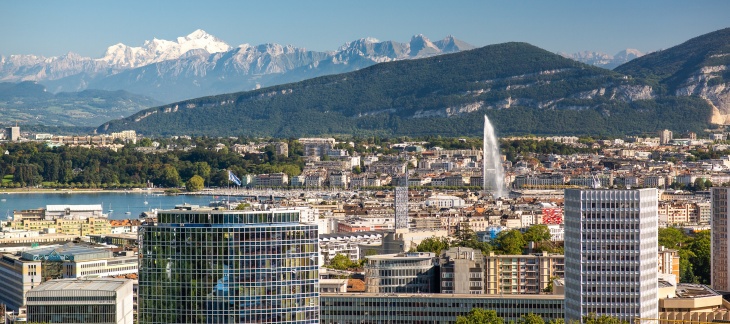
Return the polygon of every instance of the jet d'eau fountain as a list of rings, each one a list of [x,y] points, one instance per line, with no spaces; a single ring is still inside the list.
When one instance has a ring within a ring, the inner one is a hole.
[[[484,118],[483,151],[483,188],[485,191],[491,191],[494,198],[506,197],[506,188],[504,184],[504,171],[499,150],[499,146],[493,127],[485,113]]]

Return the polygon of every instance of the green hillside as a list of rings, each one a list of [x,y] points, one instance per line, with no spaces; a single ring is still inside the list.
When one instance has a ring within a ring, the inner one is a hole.
[[[128,116],[142,109],[161,104],[153,99],[121,91],[87,90],[79,92],[53,94],[46,91],[45,86],[32,82],[10,83],[0,83],[0,119],[13,123],[17,122],[25,125],[76,126],[96,126],[111,119]]]
[[[726,28],[691,39],[681,44],[668,49],[648,54],[633,60],[615,68],[614,71],[635,77],[644,79],[656,85],[661,85],[669,94],[675,90],[694,73],[706,66],[730,65],[730,28]],[[730,70],[726,70],[722,79],[716,79],[712,82],[725,82],[730,81]]]
[[[252,91],[193,99],[142,111],[127,118],[111,121],[99,127],[98,132],[106,132],[133,129],[144,134],[165,135],[185,134],[218,136],[239,135],[287,137],[345,134],[370,135],[477,135],[481,133],[482,114],[487,113],[500,134],[603,134],[608,135],[649,132],[667,128],[677,131],[700,131],[708,126],[710,108],[703,100],[695,98],[657,98],[643,80],[573,61],[525,43],[505,43],[457,53],[423,59],[383,63],[351,73],[328,76]]]

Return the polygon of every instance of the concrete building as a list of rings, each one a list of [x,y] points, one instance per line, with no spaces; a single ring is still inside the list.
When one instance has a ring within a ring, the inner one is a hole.
[[[668,249],[660,245],[658,253],[658,270],[659,274],[669,274],[674,276],[675,282],[679,282],[680,277],[680,273],[679,269],[680,259],[679,254],[677,250]]]
[[[730,219],[728,211],[730,210],[730,199],[728,199],[730,192],[730,188],[724,187],[711,188],[712,211],[711,212],[711,249],[712,253],[711,264],[711,285],[713,289],[722,292],[730,292],[730,280],[728,280],[728,271],[730,271],[730,242],[728,230],[730,223]]]
[[[0,303],[7,304],[9,309],[18,310],[24,303],[27,292],[48,279],[76,278],[89,276],[100,277],[137,273],[138,266],[137,257],[133,255],[124,255],[115,257],[110,250],[103,249],[70,243],[63,246],[36,249],[32,249],[16,254],[4,254],[0,260],[0,291],[7,292],[0,294]]]
[[[314,156],[319,157],[323,156],[330,150],[334,147],[336,142],[334,138],[300,138],[299,141],[304,147],[304,156]]]
[[[376,293],[439,293],[438,262],[435,254],[430,252],[410,252],[396,254],[374,255],[366,257],[365,272],[365,279],[367,292]]]
[[[134,323],[133,301],[133,281],[127,279],[99,278],[97,279],[60,279],[47,281],[28,292],[27,297],[27,321],[37,323],[106,323],[129,324]]]
[[[439,260],[440,269],[441,293],[458,294],[485,294],[485,278],[484,280],[486,261],[481,251],[470,248],[462,247],[453,247],[446,251],[443,251]]]
[[[653,188],[630,190],[594,190],[566,189],[565,197],[565,321],[579,320],[590,313],[612,316],[624,321],[632,322],[637,318],[658,318],[658,286],[657,253],[658,249],[657,190]]]
[[[18,141],[20,137],[20,129],[17,125],[13,127],[9,127],[5,128],[6,136],[6,140],[13,141]]]
[[[497,296],[462,294],[382,294],[370,293],[348,294],[330,294],[322,294],[321,301],[321,323],[330,324],[338,323],[342,324],[415,323],[455,323],[457,316],[464,316],[474,308],[493,310],[506,322],[516,322],[522,316],[528,313],[533,313],[542,317],[546,322],[558,319],[563,319],[564,310],[563,301],[564,297],[557,295],[523,295]]]
[[[496,255],[492,252],[486,256],[486,261],[485,294],[540,294],[548,287],[553,278],[563,278],[565,270],[564,256],[560,254],[553,254],[543,253],[527,255]]]
[[[158,212],[158,223],[145,223],[140,227],[139,316],[138,323],[182,323],[191,321],[209,323],[319,323],[319,257],[317,224],[299,224],[300,212],[295,210],[245,211],[219,210],[208,208],[194,208],[187,210],[178,209]]]

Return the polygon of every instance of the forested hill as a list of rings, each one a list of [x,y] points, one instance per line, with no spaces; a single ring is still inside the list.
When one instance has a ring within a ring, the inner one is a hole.
[[[648,81],[659,95],[690,96],[702,98],[712,106],[712,124],[730,125],[730,67],[730,28],[726,28],[697,37],[671,48],[649,54],[631,61],[616,68],[615,71]]]
[[[423,59],[383,63],[350,73],[328,76],[251,91],[193,99],[145,110],[126,118],[108,122],[98,128],[99,133],[133,129],[147,135],[179,135],[183,134],[219,136],[240,135],[285,137],[347,134],[364,135],[433,135],[460,136],[481,134],[484,113],[488,114],[499,134],[617,134],[651,132],[666,128],[678,131],[700,131],[708,125],[711,109],[703,100],[691,97],[657,97],[651,87],[642,80],[574,61],[525,43],[505,43],[462,52]]]

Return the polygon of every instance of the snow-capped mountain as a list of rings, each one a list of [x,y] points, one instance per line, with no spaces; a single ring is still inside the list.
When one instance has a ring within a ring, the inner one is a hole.
[[[133,47],[120,43],[109,47],[100,61],[106,62],[118,67],[128,67],[133,68],[164,61],[177,59],[189,51],[202,49],[211,54],[216,53],[229,51],[231,46],[200,29],[184,37],[178,37],[176,41],[160,40],[155,38],[151,41],[145,41],[144,45],[140,47]]]
[[[46,86],[51,92],[68,91],[80,91],[86,89],[123,90],[149,96],[164,102],[236,91],[246,90],[336,73],[348,72],[382,62],[418,58],[471,49],[475,47],[449,36],[435,43],[422,35],[413,36],[408,43],[403,43],[366,38],[346,43],[333,52],[315,52],[289,45],[269,44],[256,45],[244,44],[233,47],[200,29],[184,37],[178,37],[175,41],[156,39],[145,41],[142,46],[134,47],[119,43],[108,47],[101,58],[82,57],[73,53],[58,57],[46,57],[30,55],[13,55],[0,58],[0,81],[36,81]]]
[[[613,56],[602,52],[584,51],[572,54],[562,53],[557,53],[564,57],[573,59],[577,61],[608,69],[612,69],[622,64],[639,57],[643,56],[643,53],[635,49],[627,49],[619,52]]]

